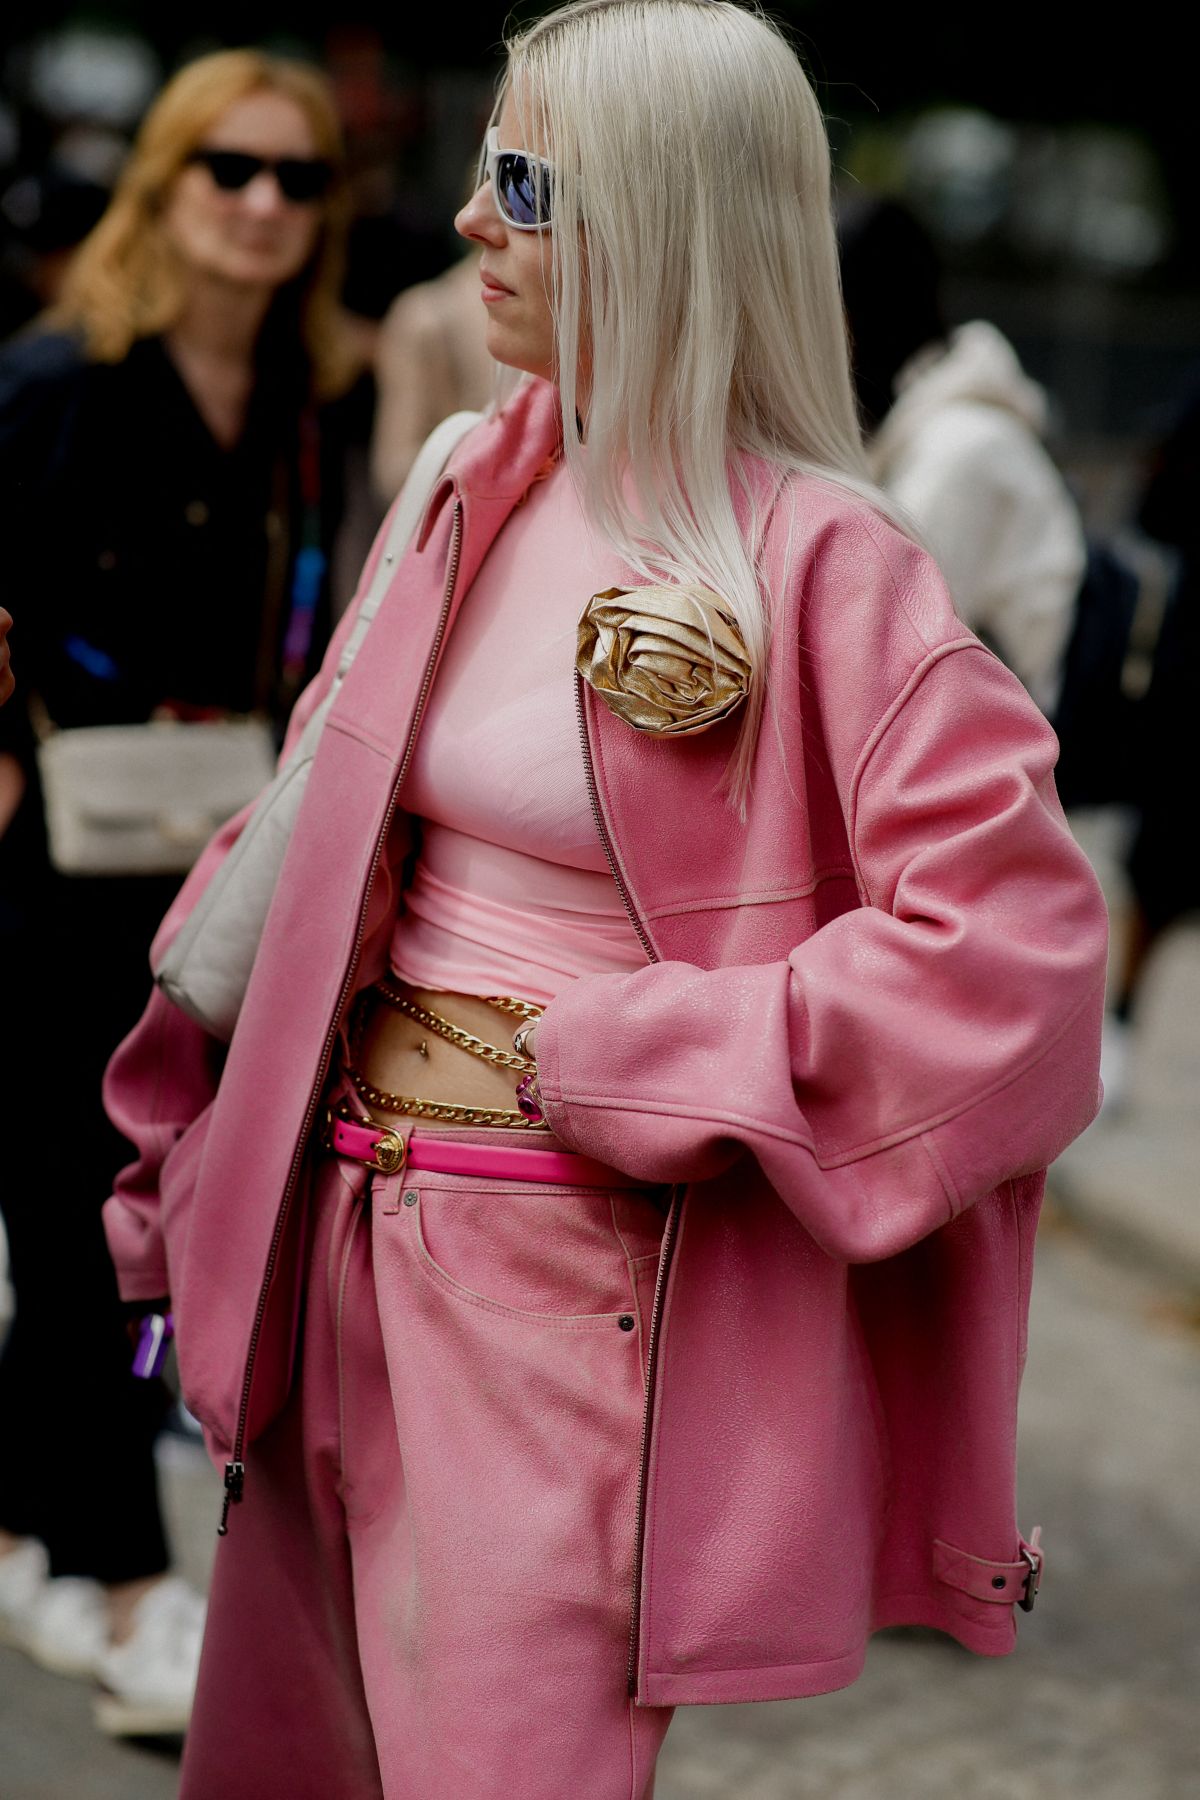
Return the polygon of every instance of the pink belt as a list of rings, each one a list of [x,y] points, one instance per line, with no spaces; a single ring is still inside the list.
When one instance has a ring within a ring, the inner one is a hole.
[[[571,1152],[495,1144],[460,1143],[436,1137],[420,1137],[414,1132],[407,1138],[385,1125],[345,1119],[335,1114],[329,1118],[327,1145],[334,1153],[389,1175],[405,1169],[532,1182],[608,1188],[643,1187],[647,1184],[590,1158]]]

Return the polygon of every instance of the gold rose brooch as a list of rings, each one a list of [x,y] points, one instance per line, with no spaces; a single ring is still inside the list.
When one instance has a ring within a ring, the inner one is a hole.
[[[612,588],[591,596],[579,621],[576,669],[615,715],[639,731],[658,736],[682,736],[700,733],[729,716],[747,696],[751,667],[737,626],[719,595],[704,587],[643,586],[630,589]]]

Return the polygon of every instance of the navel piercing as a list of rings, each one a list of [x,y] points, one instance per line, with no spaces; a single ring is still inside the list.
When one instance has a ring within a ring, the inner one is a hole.
[[[427,1060],[428,1054],[427,1041],[423,1038],[417,1047],[419,1056]]]

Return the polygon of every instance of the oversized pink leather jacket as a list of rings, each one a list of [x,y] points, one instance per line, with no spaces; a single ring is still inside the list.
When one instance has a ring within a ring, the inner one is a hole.
[[[718,791],[737,719],[690,738],[646,738],[579,687],[580,748],[612,870],[648,954],[644,970],[579,978],[548,1006],[536,1042],[548,1120],[568,1146],[674,1190],[654,1317],[631,1614],[630,1685],[645,1704],[745,1700],[822,1693],[857,1677],[871,1630],[901,1621],[937,1627],[983,1655],[1010,1651],[1032,1561],[1015,1518],[1015,1421],[1043,1170],[1095,1115],[1107,920],[1096,882],[1066,829],[1052,783],[1056,741],[1015,678],[957,622],[931,560],[859,501],[828,485],[754,464],[748,472],[764,534],[762,568],[775,610],[767,708],[745,826]],[[113,1061],[105,1090],[113,1119],[138,1148],[105,1215],[125,1297],[173,1296],[185,1396],[207,1427],[234,1498],[253,1473],[253,1441],[287,1394],[307,1162],[338,1033],[354,993],[381,973],[410,831],[395,803],[445,638],[489,546],[558,443],[555,393],[534,380],[457,451],[328,720],[222,1078],[218,1047],[158,994]],[[173,932],[241,826],[236,819],[213,842],[163,925]],[[291,739],[330,681],[341,636],[294,720]]]

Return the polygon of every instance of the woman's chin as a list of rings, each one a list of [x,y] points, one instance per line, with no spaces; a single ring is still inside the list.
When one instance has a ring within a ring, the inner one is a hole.
[[[293,258],[283,258],[276,254],[241,251],[214,258],[205,272],[233,287],[260,289],[281,287],[298,273],[303,263],[297,265]]]
[[[486,347],[493,360],[505,366],[548,379],[552,378],[553,364],[542,352],[527,344],[522,343],[518,337],[506,330],[500,321],[490,316],[487,323]]]

